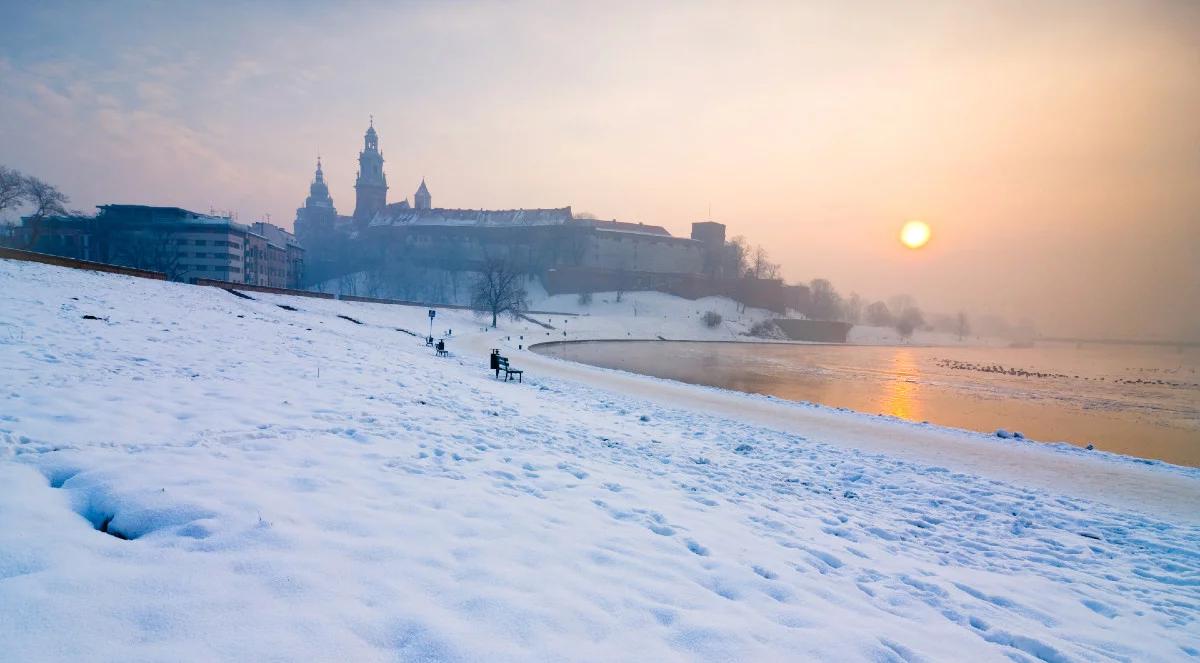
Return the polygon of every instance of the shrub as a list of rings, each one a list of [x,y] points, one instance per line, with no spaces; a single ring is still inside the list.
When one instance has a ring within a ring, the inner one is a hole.
[[[586,291],[584,292],[580,292],[578,296],[578,304],[582,306],[588,306],[592,304],[593,298],[593,293]]]
[[[783,339],[787,337],[774,321],[768,320],[764,320],[754,324],[749,331],[749,335],[755,337],[777,339]]]
[[[707,328],[714,328],[721,324],[723,320],[722,316],[720,314],[713,311],[708,311],[702,315],[702,321]]]

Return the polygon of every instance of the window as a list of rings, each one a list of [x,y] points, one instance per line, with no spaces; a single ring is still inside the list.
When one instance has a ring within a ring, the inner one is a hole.
[[[207,244],[207,240],[204,240],[198,239],[194,242],[196,246],[206,246]]]
[[[229,271],[235,273],[239,273],[242,271],[240,267],[234,266],[233,266],[229,268]]]
[[[198,265],[193,268],[197,271],[206,271],[208,270],[208,266],[204,265]]]

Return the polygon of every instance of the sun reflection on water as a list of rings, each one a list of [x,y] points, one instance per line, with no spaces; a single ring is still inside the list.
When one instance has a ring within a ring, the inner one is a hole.
[[[912,421],[922,421],[922,412],[918,382],[919,370],[913,353],[907,348],[896,349],[889,370],[891,377],[885,384],[881,405],[881,411],[886,414]]]

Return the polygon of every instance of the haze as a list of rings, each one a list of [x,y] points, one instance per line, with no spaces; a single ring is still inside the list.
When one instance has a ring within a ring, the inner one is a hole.
[[[8,0],[0,11],[0,162],[57,183],[80,210],[111,201],[232,210],[243,220],[265,217],[288,228],[302,203],[319,149],[336,205],[349,214],[356,157],[369,113],[375,114],[393,201],[409,195],[424,176],[438,206],[480,208],[571,206],[599,217],[662,224],[679,236],[708,215],[770,250],[790,282],[822,277],[870,299],[911,292],[926,309],[1032,319],[1044,334],[1200,339],[1200,4],[1193,2],[864,2],[818,7],[785,2],[701,7],[692,3],[283,4],[85,3],[41,7]],[[895,235],[906,219],[924,219],[934,228],[933,242],[917,252],[902,248]]]

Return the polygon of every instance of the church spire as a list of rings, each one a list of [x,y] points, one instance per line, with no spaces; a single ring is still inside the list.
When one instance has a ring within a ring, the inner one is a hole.
[[[422,178],[421,182],[414,196],[414,209],[431,209],[431,195],[426,185],[424,178]]]

